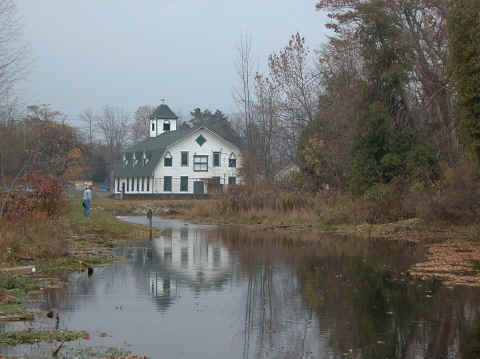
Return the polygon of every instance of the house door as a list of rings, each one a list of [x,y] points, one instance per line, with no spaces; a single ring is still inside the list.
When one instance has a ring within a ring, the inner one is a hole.
[[[122,186],[122,194],[126,193],[125,192],[125,184],[123,181]]]
[[[199,195],[204,194],[204,182],[200,181],[195,181],[194,184],[194,194]]]

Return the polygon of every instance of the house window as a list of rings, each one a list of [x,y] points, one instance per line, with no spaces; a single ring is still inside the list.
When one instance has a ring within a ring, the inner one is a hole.
[[[150,161],[151,156],[151,152],[145,152],[144,157],[144,165],[147,165]]]
[[[167,152],[164,158],[164,167],[172,167],[172,157],[170,153],[168,152]]]
[[[194,155],[194,159],[193,168],[195,172],[207,172],[208,170],[208,156],[206,155]]]
[[[144,177],[142,177],[141,182],[141,190],[143,193],[144,189]]]
[[[117,178],[117,192],[120,192],[120,178]]]
[[[130,180],[127,176],[127,183],[126,192],[129,192],[129,188]]]
[[[228,184],[231,185],[231,184],[235,185],[236,183],[236,177],[228,177]]]
[[[155,124],[156,123],[152,122],[152,126],[150,127],[152,127],[152,131],[155,131]]]
[[[213,167],[220,167],[220,152],[213,152]]]
[[[181,154],[181,166],[184,167],[188,167],[188,154],[190,154],[186,151],[182,151]]]
[[[195,141],[200,145],[198,146],[202,146],[206,141],[207,140],[203,137],[205,136],[199,135],[196,139]]]
[[[140,190],[140,184],[139,177],[137,177],[136,180],[136,189],[138,193]]]
[[[147,192],[149,192],[150,188],[150,177],[147,177],[147,183],[146,184]]]
[[[188,268],[188,260],[189,256],[188,251],[188,247],[182,247],[181,250],[181,264],[182,268]]]
[[[186,228],[180,228],[180,239],[183,241],[188,240],[188,229]]]
[[[163,125],[163,130],[166,132],[170,131],[170,122],[164,122]]]
[[[181,176],[180,179],[180,191],[183,192],[188,192],[188,176]]]
[[[171,192],[172,190],[172,177],[170,176],[164,176],[164,191],[167,192]]]
[[[127,167],[133,164],[132,158],[133,160],[133,154],[128,152],[127,151],[124,155],[124,167]]]
[[[236,157],[234,153],[232,152],[229,158],[229,167],[234,168],[236,168]]]

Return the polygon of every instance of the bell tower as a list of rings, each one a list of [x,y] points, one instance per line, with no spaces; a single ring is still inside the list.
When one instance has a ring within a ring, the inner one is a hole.
[[[155,110],[151,116],[150,121],[150,137],[156,137],[162,134],[167,132],[176,131],[177,127],[177,122],[178,118],[169,107],[165,104],[165,100],[163,99],[160,101],[162,102]]]

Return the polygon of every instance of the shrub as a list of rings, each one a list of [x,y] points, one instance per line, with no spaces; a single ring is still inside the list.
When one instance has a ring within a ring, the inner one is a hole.
[[[30,173],[27,179],[27,187],[32,191],[16,192],[10,192],[4,200],[6,201],[4,208],[3,215],[7,220],[15,221],[20,218],[31,218],[39,220],[45,220],[45,218],[50,218],[57,217],[61,212],[65,205],[63,196],[62,187],[59,181],[52,177],[44,176],[34,173]]]
[[[480,211],[480,185],[478,182],[478,175],[471,161],[463,160],[455,167],[450,167],[445,169],[441,178],[423,191],[412,191],[408,199],[409,205],[415,207],[418,217],[430,221],[442,221],[452,223],[478,223]]]

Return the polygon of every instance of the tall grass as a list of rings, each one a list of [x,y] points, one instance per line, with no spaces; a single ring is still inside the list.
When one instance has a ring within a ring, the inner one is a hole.
[[[283,213],[299,211],[309,209],[313,209],[315,204],[315,197],[308,193],[302,193],[298,191],[292,191],[267,182],[249,186],[245,185],[236,186],[225,193],[220,194],[216,197],[218,206],[217,211],[220,213],[234,213],[256,211],[263,211],[270,210]]]

